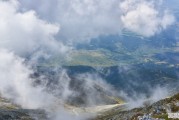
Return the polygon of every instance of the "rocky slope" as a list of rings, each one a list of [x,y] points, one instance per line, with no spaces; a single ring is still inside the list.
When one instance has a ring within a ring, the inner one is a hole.
[[[93,120],[179,120],[179,119],[169,118],[168,117],[168,113],[175,113],[179,112],[179,94],[177,94],[172,97],[164,99],[150,105],[146,103],[145,102],[145,107],[137,108],[131,110],[125,111],[121,111],[121,109],[117,108],[113,109],[103,113]]]
[[[35,119],[42,120],[46,120],[47,118],[46,114],[44,110],[35,110],[27,109],[23,109],[19,106],[15,104],[14,104],[7,100],[3,98],[0,98],[0,120],[37,120]]]
[[[179,119],[174,119],[168,118],[168,113],[175,113],[179,112],[179,94],[177,94],[169,98],[164,99],[150,105],[146,102],[144,105],[144,107],[132,109],[133,110],[127,110],[127,104],[118,104],[102,106],[93,107],[85,108],[77,108],[70,106],[66,107],[66,109],[73,111],[71,112],[76,112],[80,114],[81,112],[92,113],[97,112],[98,116],[89,120],[179,120]],[[5,99],[1,98],[0,99],[0,120],[51,120],[47,116],[46,112],[43,110],[37,110],[23,109],[20,107],[12,103]]]

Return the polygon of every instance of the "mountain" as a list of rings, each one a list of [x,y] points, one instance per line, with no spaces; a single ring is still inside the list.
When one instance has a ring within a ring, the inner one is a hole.
[[[117,107],[110,110],[99,115],[97,118],[93,119],[94,120],[179,120],[179,117],[178,119],[168,118],[168,113],[178,113],[179,111],[179,94],[177,94],[173,96],[159,101],[150,105],[149,102],[145,102],[144,105],[144,107],[132,109],[133,110],[122,111]]]
[[[97,114],[97,117],[88,120],[179,120],[179,119],[169,119],[168,117],[168,113],[175,113],[179,112],[179,93],[171,97],[169,97],[159,101],[152,104],[149,104],[149,102],[144,102],[144,107],[139,108],[135,108],[131,110],[127,110],[127,104],[119,105],[107,105],[85,108],[76,107],[76,108],[72,106],[66,105],[66,109],[67,109],[73,113],[71,114],[76,114],[76,112],[80,112],[93,113]],[[23,109],[16,105],[5,99],[1,98],[0,101],[0,119],[3,120],[32,120],[36,119],[41,120],[50,120],[50,119],[47,115],[47,113],[43,110],[39,110]]]
[[[43,110],[39,110],[35,109],[37,110],[29,109],[24,109],[8,100],[0,97],[0,120],[34,120],[38,118],[38,120],[45,120],[47,119],[47,115],[45,111]]]

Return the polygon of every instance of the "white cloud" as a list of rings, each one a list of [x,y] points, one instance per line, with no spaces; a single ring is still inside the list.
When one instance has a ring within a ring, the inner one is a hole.
[[[174,16],[167,12],[161,13],[161,11],[160,11],[155,8],[155,4],[153,2],[138,0],[125,0],[125,1],[121,3],[120,7],[124,14],[121,16],[121,20],[125,28],[133,32],[135,32],[141,35],[148,37],[155,35],[155,34],[160,32],[165,29],[169,26],[173,24],[175,20]]]
[[[37,108],[41,108],[49,106],[50,104],[54,102],[55,99],[49,94],[45,92],[44,93],[43,87],[33,87],[32,83],[33,81],[33,79],[29,78],[30,74],[32,74],[32,70],[26,65],[25,64],[23,59],[13,54],[13,53],[3,49],[0,49],[0,92],[1,96],[11,100],[15,103],[20,105],[25,108],[33,108],[31,109]]]
[[[8,1],[0,1],[0,39],[1,37],[0,44],[0,48],[5,48],[14,52],[19,55],[24,55],[29,53],[30,54],[37,51],[37,50],[50,51],[56,51],[60,52],[65,51],[65,47],[62,43],[58,42],[55,41],[54,36],[55,35],[57,34],[59,30],[59,26],[54,24],[51,24],[43,20],[39,19],[35,11],[31,10],[31,11],[24,12],[20,12],[18,11],[19,7],[19,3],[15,0],[12,0]]]
[[[43,83],[35,86],[34,83],[35,80],[29,76],[33,73],[33,71],[24,61],[24,59],[17,56],[15,54],[4,49],[0,49],[0,93],[1,97],[5,98],[13,102],[14,103],[19,105],[23,108],[30,109],[42,109],[46,110],[48,118],[54,120],[62,120],[66,119],[71,120],[84,120],[90,116],[87,114],[79,113],[79,115],[76,115],[72,113],[73,112],[64,107],[63,102],[65,101],[63,101],[66,97],[69,90],[67,84],[68,86],[68,82],[63,83],[61,83],[67,79],[65,79],[66,75],[65,73],[62,73],[60,81],[61,81],[59,88],[62,87],[64,88],[60,89],[55,89],[56,92],[62,92],[63,94],[60,98],[60,99],[50,92],[47,92],[45,83],[45,79],[42,79]]]
[[[145,36],[152,36],[161,31],[165,29],[174,22],[174,17],[170,14],[166,12],[162,13],[161,10],[156,9],[156,6],[160,8],[162,4],[162,0],[158,0],[154,2],[153,0],[119,0],[78,0],[56,0],[48,1],[38,0],[40,1],[32,0],[21,0],[23,10],[27,10],[32,9],[36,10],[39,15],[44,19],[51,21],[60,23],[61,27],[61,32],[59,33],[59,37],[66,40],[78,42],[82,40],[88,40],[103,35],[119,34],[123,28],[125,28],[132,31]]]
[[[69,85],[71,80],[66,73],[67,72],[63,70],[59,76],[59,81],[55,84],[57,84],[57,87],[49,86],[51,87],[50,89],[47,85],[46,79],[43,78],[45,77],[38,78],[43,82],[42,84],[34,85],[34,81],[36,80],[29,76],[31,76],[33,72],[33,70],[25,63],[24,59],[7,50],[3,49],[0,49],[0,93],[1,97],[8,99],[24,108],[31,109],[43,109],[47,111],[50,118],[54,120],[64,120],[65,118],[69,120],[85,120],[85,119],[90,117],[91,114],[76,111],[72,111],[73,109],[71,108],[67,109],[64,105],[63,103],[70,99],[72,97],[74,97],[79,94],[84,93],[87,95],[85,100],[87,106],[88,105],[95,105],[96,101],[100,99],[101,101],[105,101],[99,96],[94,97],[95,95],[99,95],[99,93],[97,94],[98,90],[96,89],[96,85],[99,85],[98,84],[104,88],[107,92],[112,91],[113,94],[116,91],[113,91],[112,87],[103,81],[98,76],[86,74],[87,75],[78,76],[78,79],[85,81],[85,84],[77,84],[76,88],[80,87],[85,91],[80,91],[81,89],[80,89],[76,91],[72,91],[72,89],[70,89],[70,85]],[[75,115],[76,112],[79,115]]]
[[[89,40],[89,39],[97,37],[101,35],[105,35],[116,34],[120,33],[121,28],[120,15],[119,3],[121,3],[117,0],[67,0],[61,0],[45,1],[45,2],[41,0],[38,1],[34,0],[29,1],[27,0],[21,0],[22,6],[23,7],[27,9],[35,9],[37,12],[41,17],[41,18],[46,19],[50,21],[54,21],[60,23],[61,27],[61,31],[59,34],[60,38],[62,38],[66,40],[77,42],[85,40]]]
[[[149,86],[145,86],[150,88],[148,88],[150,91],[150,95],[136,93],[136,92],[133,93],[133,97],[127,97],[125,96],[128,102],[128,106],[130,109],[140,107],[145,106],[146,103],[151,104],[156,102],[162,99],[164,99],[170,95],[169,90],[166,86],[154,86],[156,87],[152,86],[153,87]],[[139,84],[138,82],[137,84]]]
[[[56,99],[53,95],[44,91],[44,86],[39,86],[35,87],[32,85],[33,79],[29,77],[33,71],[26,65],[21,57],[24,57],[25,55],[35,53],[33,60],[44,54],[48,56],[48,51],[60,53],[59,52],[65,53],[69,48],[63,45],[61,40],[77,42],[78,41],[87,40],[103,35],[118,34],[123,27],[124,27],[132,31],[146,36],[150,36],[155,34],[163,29],[166,29],[174,20],[173,16],[166,12],[162,15],[155,9],[152,2],[144,2],[138,1],[134,2],[134,5],[131,5],[130,0],[126,0],[123,2],[116,0],[54,0],[50,1],[38,0],[18,0],[9,0],[7,1],[0,1],[0,74],[0,92],[2,96],[12,100],[16,103],[21,105],[26,108],[35,108],[48,107],[55,103]],[[80,76],[78,78],[86,81],[84,87],[87,94],[88,89],[92,92],[88,97],[88,104],[92,104],[96,102],[96,98],[92,97],[97,94],[94,88],[96,83],[106,87],[108,92],[112,89],[109,85],[101,80],[97,81],[99,77],[88,75]],[[58,88],[62,87],[62,99],[65,100],[72,94],[77,94],[69,89],[69,83],[71,79],[67,76],[66,72],[60,74]],[[56,41],[54,36],[59,35],[60,40]],[[55,90],[53,94],[58,94],[59,92]],[[47,23],[49,21],[58,24]],[[59,33],[59,23],[61,30]],[[63,116],[61,111],[62,118],[67,116]],[[91,80],[97,80],[95,82]],[[70,117],[69,119],[74,119]]]

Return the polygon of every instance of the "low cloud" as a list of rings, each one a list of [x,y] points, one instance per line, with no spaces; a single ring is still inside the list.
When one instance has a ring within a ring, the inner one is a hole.
[[[59,29],[59,25],[53,24],[51,24],[41,19],[37,16],[36,12],[32,10],[24,12],[19,12],[19,2],[15,0],[12,0],[8,1],[0,1],[0,35],[1,39],[0,44],[0,48],[4,48],[14,52],[16,54],[21,55],[19,56],[31,55],[31,54],[41,50],[47,52],[51,51],[51,53],[56,52],[60,53],[61,52],[65,51],[67,49],[63,44],[58,41],[58,42],[54,39],[54,35],[58,34]]]
[[[92,74],[85,74],[76,76],[76,80],[69,78],[65,70],[59,71],[58,78],[51,81],[47,76],[39,75],[41,76],[37,78],[31,77],[34,73],[33,69],[24,61],[24,59],[5,49],[0,49],[0,93],[1,97],[8,99],[14,103],[19,105],[23,108],[32,109],[43,109],[47,111],[50,118],[54,120],[64,120],[62,119],[74,120],[72,119],[79,120],[79,119],[83,120],[90,117],[92,114],[85,113],[73,110],[76,107],[71,106],[71,108],[66,108],[65,105],[69,106],[72,104],[79,105],[83,104],[85,106],[91,106],[103,104],[107,102],[102,98],[104,98],[103,94],[110,93],[110,95],[116,95],[115,90],[108,84],[102,80],[99,76]],[[76,101],[84,99],[83,103],[79,103]],[[57,84],[52,82],[57,80]],[[77,104],[74,103],[77,102]]]
[[[166,10],[163,11],[165,12],[162,12],[156,8],[156,6],[153,1],[134,0],[126,0],[120,4],[120,7],[123,12],[123,15],[121,16],[121,20],[123,24],[126,29],[144,36],[149,37],[161,32],[161,31],[166,29],[166,28],[174,23],[175,19],[173,15],[171,14]]]
[[[0,1],[0,39],[0,94],[5,98],[9,99],[25,108],[30,108],[34,109],[39,108],[43,108],[48,111],[59,102],[62,103],[67,101],[71,97],[75,97],[80,94],[80,91],[72,89],[70,85],[71,85],[73,81],[67,74],[65,70],[60,70],[58,78],[58,84],[49,87],[48,82],[49,82],[45,75],[39,78],[42,84],[34,85],[37,79],[30,77],[34,72],[31,65],[36,65],[38,58],[42,56],[47,60],[53,53],[62,54],[62,58],[66,55],[67,51],[72,49],[69,46],[70,42],[79,42],[105,35],[118,34],[125,28],[142,35],[149,37],[165,29],[174,22],[174,17],[166,11],[162,14],[155,8],[152,2],[144,1],[135,1],[133,8],[129,0],[122,1],[114,0],[108,1],[110,0],[58,0],[48,1],[38,0],[40,1],[32,0],[10,0],[4,1]],[[76,76],[76,79],[83,82],[81,88],[86,95],[87,93],[86,100],[87,100],[85,104],[89,105],[93,105],[97,103],[97,101],[103,101],[97,93],[96,85],[100,85],[104,87],[106,92],[112,92],[115,96],[116,94],[111,86],[103,81],[99,76],[87,74]],[[74,119],[73,115],[72,115],[64,109],[62,104],[54,113],[58,116],[55,119]],[[77,119],[85,119],[85,117],[77,116]],[[27,57],[32,56],[29,62]],[[151,22],[149,26],[148,19]],[[124,7],[128,5],[128,9]],[[142,8],[145,12],[141,10]]]
[[[60,76],[59,80],[61,84],[57,87],[62,89],[56,89],[52,88],[49,90],[47,86],[47,82],[45,78],[43,76],[39,78],[43,81],[43,83],[35,85],[36,79],[29,76],[33,75],[33,71],[30,66],[27,65],[23,58],[21,58],[17,56],[13,53],[8,51],[9,50],[0,49],[0,63],[1,61],[0,68],[0,93],[1,97],[3,97],[18,105],[19,105],[23,108],[30,109],[44,109],[48,114],[48,118],[54,120],[62,120],[66,119],[71,120],[83,120],[89,117],[89,114],[78,113],[80,114],[76,116],[74,112],[73,114],[72,108],[70,109],[65,108],[65,100],[74,92],[72,91],[68,93],[68,91],[70,91],[69,87],[67,83],[63,83],[61,82],[66,80],[66,74],[62,72]],[[58,93],[60,92],[63,94],[60,96],[55,96],[58,95],[54,93]],[[50,91],[53,89],[55,91]]]
[[[59,0],[47,1],[45,2],[41,0],[38,1],[34,0],[29,1],[25,0],[21,0],[22,7],[26,10],[33,9],[44,19],[55,22],[60,23],[61,27],[61,31],[58,36],[64,40],[75,42],[88,41],[93,38],[95,38],[101,35],[105,35],[116,34],[120,33],[121,28],[120,15],[119,3],[121,3],[117,0],[110,0],[112,1],[106,0],[67,0],[69,1],[63,0]]]
[[[33,9],[37,12],[42,19],[59,23],[61,26],[61,31],[58,35],[58,37],[68,41],[79,42],[89,40],[101,36],[109,35],[120,34],[123,29],[127,29],[128,30],[144,36],[149,37],[155,35],[163,30],[167,29],[168,26],[172,25],[175,19],[173,15],[165,9],[157,9],[161,8],[163,1],[159,0],[155,1],[151,0],[111,0],[112,1],[104,0],[61,0],[45,1],[45,2],[41,0],[37,1],[33,0],[30,1],[26,0],[21,0],[22,7],[24,11],[28,10]]]
[[[157,85],[152,87],[152,86],[147,85],[145,86],[149,91],[149,93],[145,94],[147,93],[139,93],[135,91],[133,91],[131,96],[127,96],[129,95],[125,92],[121,92],[120,95],[127,101],[127,105],[128,109],[131,109],[141,107],[146,107],[146,105],[150,105],[155,102],[160,101],[158,100],[164,99],[172,94],[169,92],[170,90],[168,87],[164,86]],[[137,84],[139,84],[138,82]]]
[[[39,87],[33,87],[33,78],[32,80],[29,76],[34,72],[25,64],[24,59],[23,59],[13,54],[13,53],[3,49],[0,49],[0,63],[1,61],[0,70],[0,92],[1,96],[2,96],[13,101],[15,103],[20,105],[25,108],[29,108],[33,109],[38,108],[43,108],[49,105],[54,102],[54,100],[53,96],[52,96],[47,93],[42,90],[44,90],[43,86]]]

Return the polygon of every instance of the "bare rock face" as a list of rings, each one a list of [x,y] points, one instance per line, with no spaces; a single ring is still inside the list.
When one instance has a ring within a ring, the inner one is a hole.
[[[47,118],[46,114],[44,110],[37,110],[23,109],[19,106],[15,104],[14,104],[7,100],[3,98],[0,98],[0,120],[46,120]]]
[[[99,112],[97,117],[89,120],[171,120],[169,119],[168,118],[168,113],[175,113],[179,112],[179,93],[169,98],[164,99],[150,105],[145,105],[145,107],[137,108],[130,110],[126,110],[126,108],[125,104],[122,106],[117,106],[107,110],[108,111]],[[37,110],[27,109],[22,109],[21,107],[14,104],[10,102],[5,99],[0,98],[0,120],[51,120],[49,119],[47,114],[44,110],[40,110],[36,109]]]
[[[0,110],[0,119],[3,120],[37,120],[35,119],[42,120],[46,120],[45,112],[44,111],[36,110],[31,110],[21,109],[17,109],[15,110]]]
[[[92,119],[95,120],[171,120],[173,119],[168,119],[168,113],[175,113],[179,112],[179,94],[177,94],[172,97],[164,99],[152,104],[152,105],[147,106],[126,111],[121,111],[121,109],[116,109],[110,110],[106,112],[103,113],[96,118]],[[178,120],[177,118],[176,120]]]

